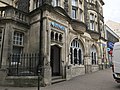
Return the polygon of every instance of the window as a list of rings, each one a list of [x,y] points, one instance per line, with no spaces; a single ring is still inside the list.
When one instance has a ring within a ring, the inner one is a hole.
[[[33,4],[34,8],[35,9],[39,7],[39,6],[42,2],[39,0],[34,0]]]
[[[79,40],[76,39],[72,41],[70,49],[71,63],[72,64],[76,65],[75,64],[81,65],[79,64],[83,64],[83,56],[82,52],[83,54],[82,50],[83,52],[81,45],[80,46],[81,42],[80,44]]]
[[[13,41],[13,52],[12,50],[14,57],[12,60],[12,64],[15,64],[16,62],[20,62],[20,55],[23,51],[23,33],[18,32],[14,32]]]
[[[13,44],[16,45],[23,46],[23,33],[15,32],[14,33],[14,37]]]
[[[90,20],[93,20],[94,22],[94,14],[90,14]]]
[[[55,36],[55,40],[58,41],[58,33],[56,33]]]
[[[95,26],[95,19],[94,14],[91,13],[90,16],[90,30],[93,30],[94,32]]]
[[[77,0],[72,0],[72,6],[77,6]]]
[[[63,38],[63,34],[62,33],[54,32],[56,31],[51,31],[51,39],[54,43],[54,41],[57,42],[55,41],[62,43]]]
[[[54,32],[51,32],[51,40],[54,40]]]
[[[95,46],[92,46],[91,52],[91,56],[92,64],[96,65],[97,63],[97,52]]]
[[[76,9],[72,9],[72,18],[75,19],[76,19]]]
[[[77,49],[75,47],[74,52],[74,64],[77,64],[78,61],[77,56]]]
[[[38,8],[40,3],[39,4],[39,0],[36,0],[36,8]]]
[[[92,52],[92,64],[96,64],[94,65],[98,64],[96,62],[96,52]]]
[[[59,41],[62,42],[62,34],[60,34],[59,37]]]
[[[57,0],[52,0],[52,5],[54,6],[58,6],[59,5],[59,1]]]
[[[92,65],[94,62],[94,57],[93,59],[94,55],[93,57],[93,52],[91,53],[92,61]]]
[[[79,54],[79,64],[82,64],[81,52],[81,49],[79,49],[78,54],[79,52],[78,56]]]
[[[94,32],[94,22],[92,21],[90,21],[90,30],[93,30]]]

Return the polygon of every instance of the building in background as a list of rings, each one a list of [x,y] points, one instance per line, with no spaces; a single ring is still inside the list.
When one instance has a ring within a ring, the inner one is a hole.
[[[106,25],[112,29],[119,37],[120,35],[120,23],[119,22],[115,22],[115,21],[108,20],[106,23]]]
[[[108,54],[107,52],[108,57],[107,61],[108,60],[107,62],[109,66],[109,63],[111,66],[112,62],[112,55],[113,47],[115,42],[119,42],[120,38],[120,36],[117,35],[119,34],[116,34],[111,28],[110,30],[110,26],[109,28],[106,24],[104,27],[106,33],[107,45],[107,50]]]
[[[104,28],[104,24],[103,9],[102,7],[104,4],[103,0],[70,0],[72,1],[66,0],[12,0],[12,4],[0,8],[0,39],[1,43],[0,54],[0,64],[1,68],[0,71],[0,75],[4,78],[0,78],[0,84],[15,85],[23,86],[27,84],[33,86],[37,85],[37,81],[38,71],[39,71],[42,78],[41,81],[42,85],[45,86],[60,80],[68,80],[79,75],[83,75],[83,74],[97,71],[102,69],[102,65],[104,60],[102,60],[106,58],[106,41]]]

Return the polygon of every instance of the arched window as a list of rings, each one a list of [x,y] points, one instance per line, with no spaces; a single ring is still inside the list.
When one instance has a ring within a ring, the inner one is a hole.
[[[62,42],[62,35],[60,33],[59,37],[59,41]]]
[[[58,33],[56,33],[55,36],[55,40],[58,41]]]
[[[70,49],[71,57],[71,64],[75,64],[73,65],[78,64],[80,64],[78,65],[83,64],[83,48],[81,43],[78,39],[74,39],[70,45],[71,45]]]
[[[54,32],[51,32],[51,40],[54,40]]]
[[[97,51],[95,46],[93,45],[91,48],[91,58],[92,64],[95,64],[96,66],[97,62]]]

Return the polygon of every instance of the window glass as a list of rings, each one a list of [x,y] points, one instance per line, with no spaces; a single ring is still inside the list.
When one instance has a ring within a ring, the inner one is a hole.
[[[76,39],[72,41],[70,49],[71,57],[71,64],[75,64],[73,65],[78,64],[80,64],[78,65],[83,64],[83,59],[82,61],[83,57],[83,53],[82,55],[83,51],[82,53],[82,47],[79,46],[81,46],[79,41],[80,40]]]
[[[14,38],[13,43],[14,45],[18,45],[22,46],[23,44],[23,34],[18,32],[14,32],[14,36],[13,40]]]
[[[76,9],[72,9],[72,18],[75,19],[76,19]]]
[[[77,0],[72,0],[72,6],[77,6]]]
[[[94,14],[90,14],[90,20],[94,20]]]
[[[90,21],[90,30],[94,30],[94,22]]]
[[[52,5],[54,6],[58,6],[59,5],[59,1],[57,0],[52,0]]]

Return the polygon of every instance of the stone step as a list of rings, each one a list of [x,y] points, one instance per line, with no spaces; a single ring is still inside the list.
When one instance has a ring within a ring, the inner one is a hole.
[[[65,81],[65,79],[55,79],[54,81],[53,79],[51,83],[53,84]]]
[[[52,80],[61,79],[62,79],[62,76],[54,76],[53,75]]]

